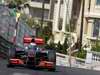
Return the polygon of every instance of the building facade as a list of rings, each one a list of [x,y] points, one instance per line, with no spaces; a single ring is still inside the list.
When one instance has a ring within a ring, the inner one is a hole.
[[[100,37],[100,0],[84,0],[85,2],[84,8],[84,12],[83,13],[84,13],[83,22],[83,40],[82,40],[84,44],[85,41],[86,43],[88,39],[89,41],[93,42]],[[78,36],[77,37],[81,36],[80,35],[80,31],[82,16],[81,18],[82,14],[82,5],[83,0],[73,0],[73,4],[74,2],[72,9],[72,18],[71,16],[72,20],[71,22],[75,25],[75,32],[76,32]]]
[[[29,2],[28,3],[30,7],[29,8],[30,15],[35,18],[40,19],[41,19],[42,15],[42,8],[43,0],[32,0]],[[47,20],[49,15],[50,5],[50,0],[45,0],[44,3],[44,19]]]
[[[85,17],[84,26],[84,32],[88,37],[89,39],[94,40],[98,37],[100,37],[100,26],[99,28],[100,24],[100,0],[86,0],[85,5],[85,11],[84,15],[85,13],[84,19]]]
[[[66,32],[70,32],[70,28],[69,30],[71,18],[72,6],[73,0],[57,0],[57,4],[56,2],[54,12],[53,26],[53,31],[55,42],[56,43],[58,43],[60,40],[61,44],[63,44],[66,36]]]
[[[54,36],[55,43],[58,43],[60,41],[62,44],[64,42],[66,30],[66,26],[68,28],[67,24],[68,26],[70,23],[71,16],[72,6],[73,0],[45,0],[44,9],[44,21],[45,21],[49,22],[48,21],[52,22],[52,32]],[[27,3],[30,5],[29,9],[30,13],[29,13],[32,17],[36,18],[41,19],[42,15],[42,8],[43,0],[31,0],[31,1]]]

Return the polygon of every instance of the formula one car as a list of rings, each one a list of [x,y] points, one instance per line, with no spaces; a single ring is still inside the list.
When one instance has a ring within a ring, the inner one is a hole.
[[[24,65],[28,67],[39,68],[47,69],[53,71],[56,69],[56,54],[55,50],[49,49],[51,50],[44,48],[43,44],[44,46],[44,42],[43,39],[39,39],[41,38],[37,39],[36,37],[36,39],[32,41],[32,38],[24,38],[24,43],[28,43],[27,44],[26,50],[21,49],[17,48],[15,48],[9,52],[10,56],[8,57],[10,57],[8,61],[8,66],[13,67],[17,65]]]
[[[56,55],[54,51],[55,50],[48,50],[37,47],[38,48],[34,51],[33,49],[32,51],[33,48],[29,50],[27,54],[26,51],[22,50],[16,50],[15,53],[16,54],[14,54],[9,58],[8,63],[8,67],[23,66],[31,67],[36,68],[49,69],[47,70],[55,71],[56,67]]]

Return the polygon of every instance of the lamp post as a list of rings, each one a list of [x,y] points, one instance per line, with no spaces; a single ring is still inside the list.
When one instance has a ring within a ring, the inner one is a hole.
[[[41,37],[43,33],[43,29],[42,31],[43,27],[44,17],[44,10],[45,6],[44,8],[45,4],[45,0],[42,0],[42,7],[41,18]]]
[[[83,0],[82,5],[82,11],[81,22],[80,35],[80,40],[79,44],[80,42],[79,50],[81,50],[82,45],[83,33],[83,29],[84,17],[84,12],[85,0]]]

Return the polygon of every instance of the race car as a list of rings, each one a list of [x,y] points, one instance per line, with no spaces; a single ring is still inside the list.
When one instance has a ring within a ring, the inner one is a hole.
[[[19,65],[22,66],[30,67],[37,68],[41,68],[50,70],[54,71],[56,68],[56,54],[55,50],[50,49],[52,50],[47,49],[42,46],[39,46],[41,45],[38,41],[39,45],[32,43],[28,44],[27,46],[27,50],[24,49],[24,50],[20,48],[15,48],[11,49],[9,53],[10,57],[8,61],[8,67],[13,67],[18,65],[19,67]]]
[[[15,67],[13,66],[20,65],[24,65],[28,67],[39,68],[47,69],[50,70],[54,71],[56,68],[56,54],[55,50],[49,50],[44,48],[43,45],[44,44],[43,40],[39,39],[35,39],[35,42],[36,44],[33,43],[33,41],[29,41],[31,39],[28,39],[28,44],[27,45],[26,50],[22,50],[18,48],[12,50],[11,52],[16,51],[12,54],[9,55],[11,55],[8,61],[8,66]],[[25,39],[26,40],[27,42],[27,39]]]
[[[7,66],[9,67],[20,66],[24,66],[26,64],[27,54],[23,49],[19,48],[14,48],[8,51],[11,51],[9,53],[9,57]]]

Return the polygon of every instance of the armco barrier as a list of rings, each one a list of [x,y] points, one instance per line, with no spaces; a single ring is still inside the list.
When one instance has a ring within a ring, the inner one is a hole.
[[[0,37],[0,57],[7,58],[8,56],[8,51],[11,46],[13,46],[13,43],[10,42],[5,39],[1,36]]]
[[[66,54],[56,53],[56,64],[60,66],[69,66],[68,58],[69,56],[67,54],[65,55]],[[85,63],[85,59],[78,58],[77,57],[75,62],[74,57],[72,57],[72,65],[76,65],[78,61],[80,63]]]
[[[76,64],[74,63],[73,62],[72,67],[80,68],[89,69],[96,70],[100,71],[100,53],[98,52],[93,52],[92,50],[93,56],[92,55],[93,59],[92,57],[92,63],[91,64],[87,64],[85,63],[85,59],[77,58],[76,59],[77,63]],[[56,53],[56,65],[61,66],[69,66],[68,59],[68,55],[65,55],[60,53]]]
[[[60,53],[56,53],[56,65],[61,66],[68,66],[68,56]]]

